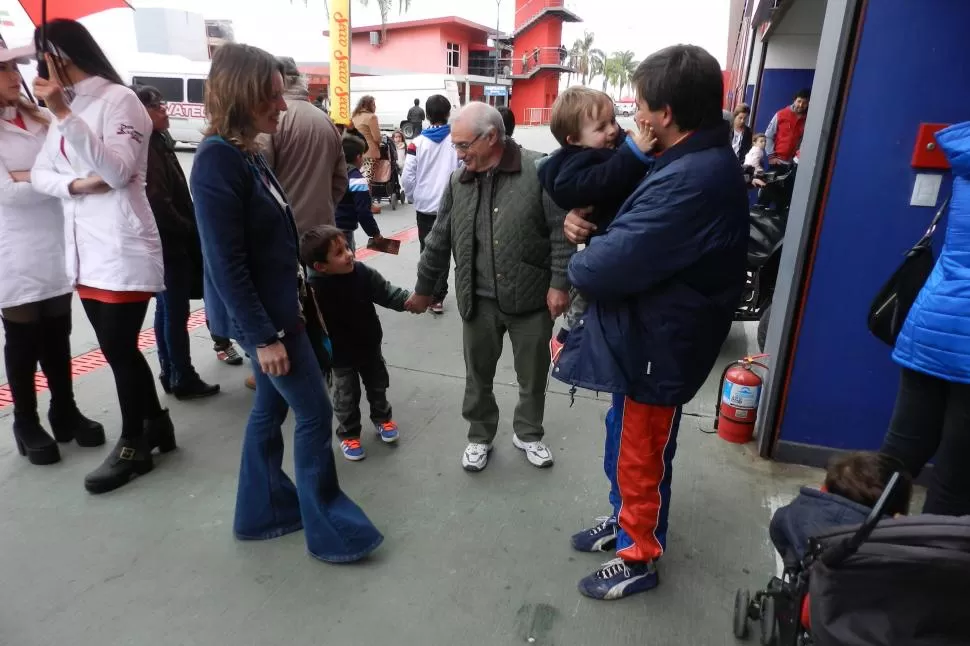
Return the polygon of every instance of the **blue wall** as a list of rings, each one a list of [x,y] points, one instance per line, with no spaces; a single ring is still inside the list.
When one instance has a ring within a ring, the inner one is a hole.
[[[837,153],[836,162],[800,332],[780,437],[784,441],[848,449],[877,449],[887,428],[898,384],[898,368],[890,359],[890,350],[870,336],[866,327],[867,310],[874,294],[901,261],[901,254],[921,236],[935,209],[909,206],[915,173],[909,164],[919,122],[949,123],[970,120],[970,83],[956,71],[970,60],[970,39],[965,26],[970,25],[970,3],[965,0],[881,0],[869,3]],[[948,180],[941,192],[941,200],[949,189]]]
[[[799,90],[812,87],[815,71],[811,69],[765,69],[763,72],[761,89],[755,124],[752,127],[755,132],[764,132],[775,113],[782,108],[792,103],[795,95]]]

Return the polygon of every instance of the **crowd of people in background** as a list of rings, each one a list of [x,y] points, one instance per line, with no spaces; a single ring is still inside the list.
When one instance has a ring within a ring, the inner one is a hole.
[[[551,129],[561,148],[548,156],[521,147],[513,138],[513,112],[473,101],[456,112],[444,95],[416,101],[407,118],[422,131],[409,142],[400,131],[383,140],[373,97],[362,97],[342,134],[309,93],[295,62],[247,45],[225,44],[213,56],[205,100],[208,127],[187,181],[174,154],[163,97],[155,87],[127,88],[87,29],[75,21],[55,20],[25,50],[0,50],[0,250],[0,305],[6,336],[5,361],[15,404],[13,429],[19,451],[36,465],[58,461],[58,441],[96,448],[106,442],[104,427],[81,414],[74,397],[70,371],[71,297],[76,290],[115,379],[122,422],[119,440],[83,484],[93,494],[109,492],[154,469],[153,452],[176,449],[175,429],[137,340],[153,297],[162,389],[181,400],[213,396],[220,387],[202,381],[192,364],[186,327],[190,299],[204,297],[210,332],[221,359],[240,364],[233,341],[251,358],[253,403],[244,435],[233,530],[239,540],[265,540],[303,529],[309,553],[334,563],[362,560],[382,543],[383,535],[338,483],[332,439],[335,412],[340,453],[352,463],[365,459],[360,398],[368,399],[373,438],[390,445],[401,437],[387,394],[391,380],[381,352],[383,332],[375,306],[415,314],[444,311],[451,271],[466,370],[462,414],[469,427],[460,465],[470,473],[485,470],[500,427],[493,380],[507,335],[519,388],[510,441],[535,468],[551,468],[554,454],[545,441],[544,415],[548,375],[571,386],[612,394],[604,436],[611,512],[570,539],[576,550],[617,555],[579,582],[580,592],[595,599],[619,599],[658,586],[658,564],[666,551],[672,475],[680,417],[714,365],[744,288],[748,225],[747,185],[738,167],[751,166],[751,176],[796,165],[810,96],[802,91],[773,117],[765,133],[751,133],[746,105],[723,121],[721,68],[711,54],[695,46],[671,46],[644,59],[631,79],[639,100],[635,131],[620,130],[608,95],[581,87],[563,91],[553,108]],[[941,443],[956,442],[952,426],[966,417],[950,382],[961,380],[958,368],[934,373],[915,344],[933,345],[933,332],[908,323],[896,358],[904,367],[902,391],[885,449],[915,474]],[[401,185],[416,209],[420,256],[413,290],[392,285],[373,269],[355,260],[355,230],[382,241],[372,194],[375,164],[385,154],[401,161]],[[927,506],[947,513],[967,509],[967,478],[949,462]],[[44,51],[34,92],[44,109],[21,97],[16,63]],[[41,424],[33,378],[38,361],[50,384],[50,436]],[[916,437],[912,421],[931,399],[941,409],[929,439]],[[290,410],[295,420],[292,480],[283,469],[282,426]],[[881,475],[885,465],[859,460],[852,468]],[[798,542],[798,532],[787,525],[775,538]]]

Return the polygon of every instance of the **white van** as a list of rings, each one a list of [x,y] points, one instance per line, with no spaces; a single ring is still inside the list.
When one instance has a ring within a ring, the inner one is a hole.
[[[178,56],[139,53],[126,60],[128,68],[125,74],[127,81],[132,84],[153,86],[159,90],[167,104],[167,109],[170,119],[170,133],[175,141],[184,144],[196,145],[202,141],[204,129],[206,125],[204,107],[205,84],[210,68],[210,62],[197,62]]]
[[[423,110],[428,97],[439,94],[448,98],[454,111],[460,107],[460,99],[457,82],[452,77],[442,74],[400,74],[402,75],[359,76],[350,78],[351,109],[355,108],[361,96],[370,95],[375,98],[380,129],[389,130],[403,129],[406,137],[416,136],[420,132],[412,132],[406,119],[408,111],[414,106],[414,100],[418,99]]]

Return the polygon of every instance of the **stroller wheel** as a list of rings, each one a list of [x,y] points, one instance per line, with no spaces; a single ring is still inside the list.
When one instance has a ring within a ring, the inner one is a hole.
[[[775,606],[775,598],[772,596],[765,596],[762,601],[761,610],[761,642],[762,646],[775,646],[777,639],[777,624]]]
[[[747,621],[749,612],[750,600],[750,591],[743,589],[737,589],[734,609],[733,628],[734,636],[738,639],[745,639],[748,634],[748,625]]]

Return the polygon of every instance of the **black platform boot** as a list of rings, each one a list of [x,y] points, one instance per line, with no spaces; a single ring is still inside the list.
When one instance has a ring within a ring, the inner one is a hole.
[[[154,418],[145,421],[144,432],[149,451],[158,448],[161,453],[169,453],[177,448],[173,424],[167,409],[163,409],[161,413]]]
[[[69,314],[65,316],[42,319],[39,324],[42,332],[40,354],[40,365],[47,379],[51,397],[48,419],[55,438],[58,442],[65,443],[75,440],[80,447],[98,447],[105,443],[105,433],[102,424],[87,418],[79,411],[75,398],[71,370],[71,354],[70,337],[72,321]]]
[[[88,474],[85,478],[84,484],[87,491],[93,494],[101,494],[120,488],[136,477],[150,472],[154,467],[151,452],[151,448],[143,434],[139,437],[121,437],[102,464],[94,471]]]
[[[60,453],[56,442],[41,425],[37,412],[37,401],[34,378],[39,352],[39,323],[15,323],[3,319],[6,341],[4,349],[5,363],[9,387],[14,400],[14,418],[13,429],[18,451],[33,464],[38,465],[54,464],[60,461]]]

